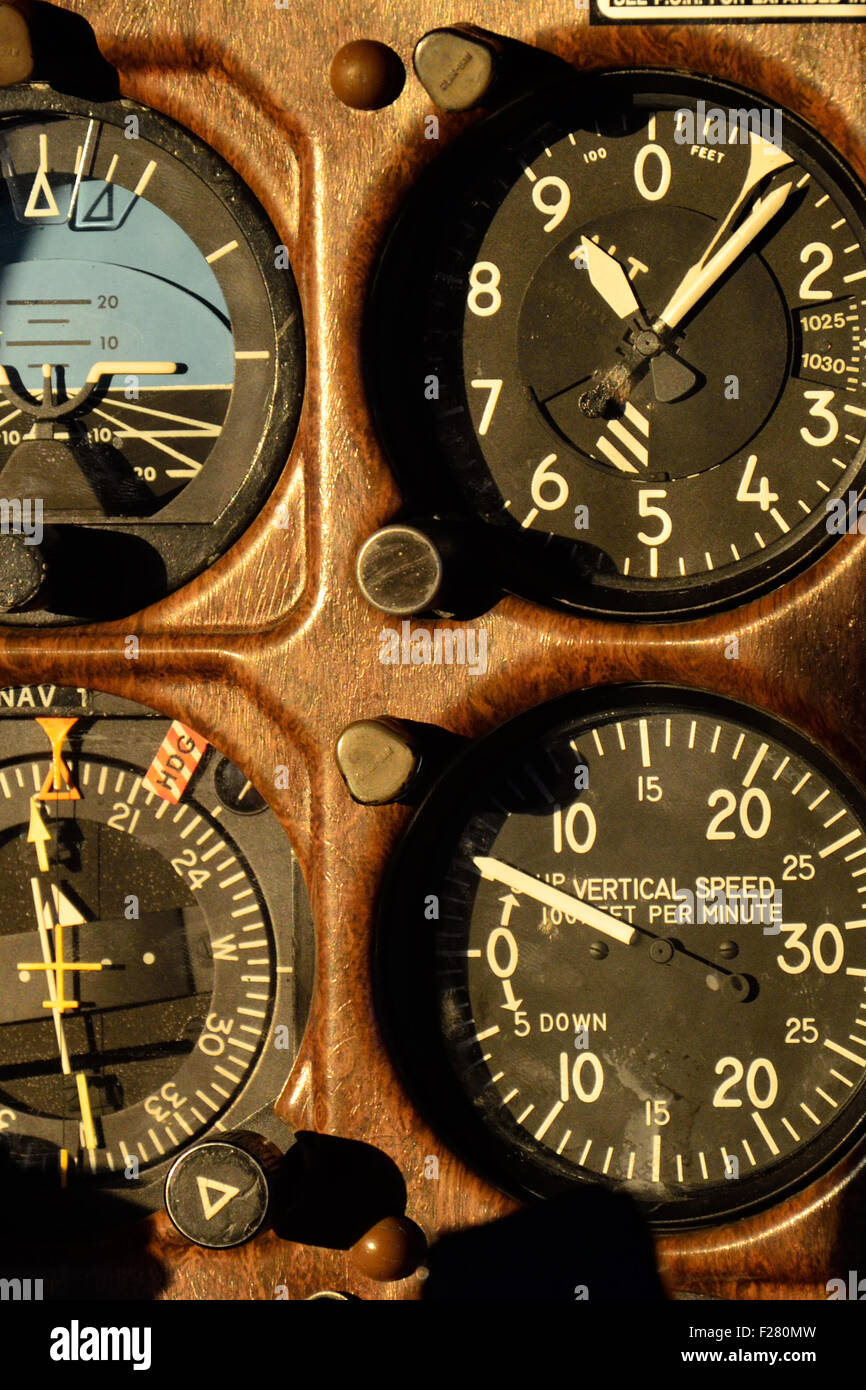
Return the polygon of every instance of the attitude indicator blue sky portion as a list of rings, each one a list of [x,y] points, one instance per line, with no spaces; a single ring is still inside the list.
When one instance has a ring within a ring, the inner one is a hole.
[[[217,279],[198,247],[164,211],[124,187],[95,179],[60,184],[55,176],[34,189],[32,174],[25,179],[27,196],[38,199],[37,218],[27,225],[20,210],[8,201],[0,211],[0,364],[18,373],[26,390],[41,393],[43,363],[63,369],[66,390],[80,389],[95,362],[147,360],[178,363],[178,374],[147,377],[147,387],[232,385],[235,359],[227,305]]]

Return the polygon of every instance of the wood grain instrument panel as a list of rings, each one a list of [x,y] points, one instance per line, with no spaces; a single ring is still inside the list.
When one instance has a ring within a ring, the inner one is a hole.
[[[360,543],[397,513],[401,498],[381,450],[361,385],[360,326],[371,271],[392,218],[424,165],[479,116],[440,114],[440,141],[423,138],[430,99],[412,72],[412,50],[424,31],[461,20],[543,47],[583,69],[643,64],[712,74],[757,90],[812,122],[866,180],[866,32],[861,25],[795,23],[660,27],[589,26],[587,12],[559,0],[479,0],[461,8],[436,0],[388,4],[296,0],[284,10],[267,0],[68,0],[64,7],[86,18],[125,95],[167,114],[212,145],[245,179],[288,246],[303,305],[307,346],[306,395],[298,435],[277,486],[254,524],[212,568],[172,596],[125,621],[63,629],[0,629],[0,684],[52,681],[124,695],[191,724],[239,764],[266,795],[292,839],[309,887],[316,929],[315,989],[305,1038],[277,1108],[293,1127],[376,1145],[395,1162],[407,1186],[407,1213],[429,1237],[496,1219],[515,1207],[447,1151],[409,1103],[383,1044],[372,1002],[370,966],[373,915],[383,871],[409,813],[405,806],[363,807],[352,802],[335,764],[334,743],[348,722],[383,715],[433,723],[472,738],[550,697],[607,682],[666,680],[744,699],[793,722],[866,781],[866,746],[861,721],[866,655],[859,628],[866,571],[866,538],[848,535],[805,573],[759,601],[696,622],[630,625],[571,616],[509,597],[481,618],[490,651],[487,673],[379,663],[381,616],[359,594],[353,568]],[[829,1273],[846,1270],[863,1234],[866,1148],[862,1145],[820,1181],[781,1205],[726,1227],[658,1239],[657,1254],[666,1289],[724,1298],[822,1298]],[[374,1299],[418,1299],[421,1278],[379,1284],[360,1275],[345,1252],[264,1237],[219,1255],[186,1244],[163,1215],[143,1221],[135,1232],[49,1253],[74,1288],[94,1296],[271,1299],[282,1285],[295,1300],[325,1288]],[[378,111],[355,111],[336,99],[327,75],[335,51],[356,37],[390,44],[407,66],[407,81],[398,100]],[[140,659],[125,658],[124,637],[140,637]],[[288,789],[274,787],[274,768],[289,767]],[[424,1177],[428,1155],[439,1157],[439,1179]],[[739,661],[725,659],[726,641],[739,637]]]

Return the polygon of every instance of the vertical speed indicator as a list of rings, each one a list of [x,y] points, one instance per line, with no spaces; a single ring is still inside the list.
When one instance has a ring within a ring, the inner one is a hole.
[[[715,1219],[775,1200],[827,1164],[862,1123],[866,1076],[866,811],[861,790],[817,748],[784,724],[730,701],[665,687],[622,687],[569,698],[525,715],[479,742],[447,772],[416,816],[397,861],[383,908],[382,999],[394,1046],[444,1132],[507,1190],[547,1194],[584,1180],[626,1186],[660,1225]]]

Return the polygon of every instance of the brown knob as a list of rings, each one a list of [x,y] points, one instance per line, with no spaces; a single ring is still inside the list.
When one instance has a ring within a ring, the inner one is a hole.
[[[7,86],[26,80],[31,74],[33,67],[33,59],[28,24],[18,5],[0,4],[0,86]]]
[[[366,1233],[350,1250],[350,1258],[356,1270],[367,1277],[380,1282],[387,1282],[406,1278],[417,1269],[426,1252],[427,1246],[424,1234],[416,1224],[405,1216],[393,1217],[382,1219]]]
[[[372,40],[355,40],[346,44],[337,51],[330,66],[330,83],[335,94],[346,106],[362,110],[377,110],[393,102],[401,92],[405,81],[405,68],[398,55],[385,44]]]

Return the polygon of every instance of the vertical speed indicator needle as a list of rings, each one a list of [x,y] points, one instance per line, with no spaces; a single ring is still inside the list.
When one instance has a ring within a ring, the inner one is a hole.
[[[598,909],[536,878],[494,858],[479,856],[472,860],[483,877],[500,882],[516,893],[523,893],[550,907],[560,910],[583,925],[589,926],[625,944],[630,944],[636,936],[635,929],[614,916]]]

